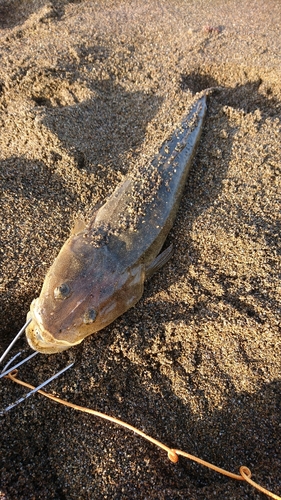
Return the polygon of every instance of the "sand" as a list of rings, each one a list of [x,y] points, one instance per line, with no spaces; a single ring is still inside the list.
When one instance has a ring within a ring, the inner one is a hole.
[[[104,330],[68,351],[55,355],[39,355],[20,371],[19,377],[36,385],[73,360],[74,367],[48,387],[49,391],[75,403],[103,411],[127,421],[170,446],[180,448],[237,474],[241,464],[251,468],[254,480],[281,495],[280,385],[281,371],[280,314],[280,208],[281,6],[279,1],[182,1],[88,1],[0,0],[0,106],[1,260],[0,291],[1,331],[0,348],[2,353],[23,323],[31,301],[38,295],[45,275],[79,214],[88,214],[134,168],[150,160],[184,115],[196,92],[211,86],[223,87],[210,96],[204,130],[175,224],[166,242],[174,245],[174,258],[146,284],[144,295],[138,304]],[[1,477],[0,496],[1,500],[54,499],[253,499],[266,498],[248,485],[224,477],[183,458],[175,466],[163,451],[117,426],[61,406],[37,394],[1,418]],[[1,381],[1,407],[11,403],[25,391],[6,379]],[[23,338],[13,352],[28,346]]]

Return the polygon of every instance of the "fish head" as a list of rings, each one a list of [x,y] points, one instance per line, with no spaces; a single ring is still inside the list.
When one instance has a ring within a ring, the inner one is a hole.
[[[130,267],[120,265],[120,258],[106,246],[93,247],[80,235],[70,237],[64,245],[47,274],[39,297],[32,302],[27,318],[32,320],[25,331],[29,345],[35,350],[47,354],[60,352],[82,342],[85,337],[100,330],[109,324],[131,307],[139,300],[143,292],[144,274],[144,268],[140,264]]]

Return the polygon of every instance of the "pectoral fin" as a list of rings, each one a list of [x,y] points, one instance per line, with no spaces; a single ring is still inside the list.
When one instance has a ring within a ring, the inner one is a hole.
[[[145,279],[149,278],[161,268],[166,264],[171,257],[173,253],[173,246],[172,244],[168,247],[156,257],[146,269],[145,274]]]
[[[86,228],[86,224],[84,220],[80,219],[76,219],[74,226],[71,230],[71,235],[76,235],[82,232]]]
[[[74,226],[71,230],[71,235],[77,235],[82,232],[87,228],[91,228],[94,224],[100,207],[102,206],[102,202],[100,202],[95,205],[91,212],[90,219],[88,223],[83,219],[79,218],[75,220]]]

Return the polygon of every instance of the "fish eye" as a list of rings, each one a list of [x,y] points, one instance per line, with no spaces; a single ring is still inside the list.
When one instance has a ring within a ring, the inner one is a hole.
[[[83,320],[85,324],[90,324],[94,322],[97,316],[97,313],[95,309],[89,309],[84,315],[84,316]]]
[[[65,299],[70,296],[71,292],[71,290],[68,284],[64,283],[62,283],[62,284],[55,288],[54,291],[54,298],[57,299]]]

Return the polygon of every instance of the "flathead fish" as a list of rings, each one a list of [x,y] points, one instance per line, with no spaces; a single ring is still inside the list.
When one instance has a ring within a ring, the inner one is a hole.
[[[172,137],[164,143],[155,158],[147,165],[133,172],[116,189],[101,208],[97,209],[89,223],[78,222],[47,273],[39,297],[32,302],[27,318],[32,320],[26,330],[27,340],[33,349],[47,354],[60,352],[82,342],[84,338],[102,329],[138,302],[143,293],[144,281],[167,262],[172,252],[171,246],[159,253],[175,218],[188,174],[200,137],[206,111],[206,95],[197,99]]]

